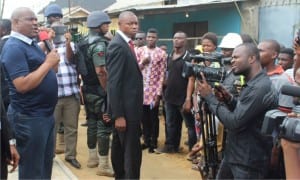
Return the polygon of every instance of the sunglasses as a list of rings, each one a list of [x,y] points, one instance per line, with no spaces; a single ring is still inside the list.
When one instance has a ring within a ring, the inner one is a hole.
[[[135,38],[135,40],[143,40],[143,38]]]

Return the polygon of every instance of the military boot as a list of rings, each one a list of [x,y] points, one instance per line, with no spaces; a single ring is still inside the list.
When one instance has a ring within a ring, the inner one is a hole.
[[[114,177],[114,172],[110,164],[109,165],[108,155],[104,156],[99,156],[99,162],[98,169],[96,173],[97,175],[102,176]]]
[[[92,168],[94,168],[98,166],[99,160],[97,153],[98,153],[96,148],[94,149],[89,149],[89,156],[87,164],[87,167]]]

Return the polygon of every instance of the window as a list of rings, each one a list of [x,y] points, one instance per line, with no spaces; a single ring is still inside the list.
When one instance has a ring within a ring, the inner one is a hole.
[[[178,31],[182,31],[186,33],[188,38],[189,38],[188,41],[187,48],[190,49],[194,49],[196,45],[200,44],[200,42],[201,36],[207,32],[208,32],[208,21],[203,21],[201,22],[193,22],[177,23],[173,24],[173,34]]]

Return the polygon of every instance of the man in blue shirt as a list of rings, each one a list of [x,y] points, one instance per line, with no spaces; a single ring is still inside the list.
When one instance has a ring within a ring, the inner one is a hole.
[[[33,11],[28,8],[22,7],[16,9],[12,14],[12,29],[11,36],[3,48],[3,52],[1,60],[4,66],[9,86],[9,92],[11,101],[8,110],[8,117],[15,135],[17,143],[17,149],[20,154],[19,175],[19,179],[51,179],[52,167],[54,153],[54,122],[53,113],[57,100],[57,82],[54,69],[57,65],[59,61],[59,55],[55,49],[50,52],[47,57],[33,39],[38,35],[38,25],[36,16]]]

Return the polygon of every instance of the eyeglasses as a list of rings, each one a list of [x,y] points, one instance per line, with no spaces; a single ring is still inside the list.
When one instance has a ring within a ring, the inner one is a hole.
[[[135,40],[143,40],[143,38],[135,38]]]

